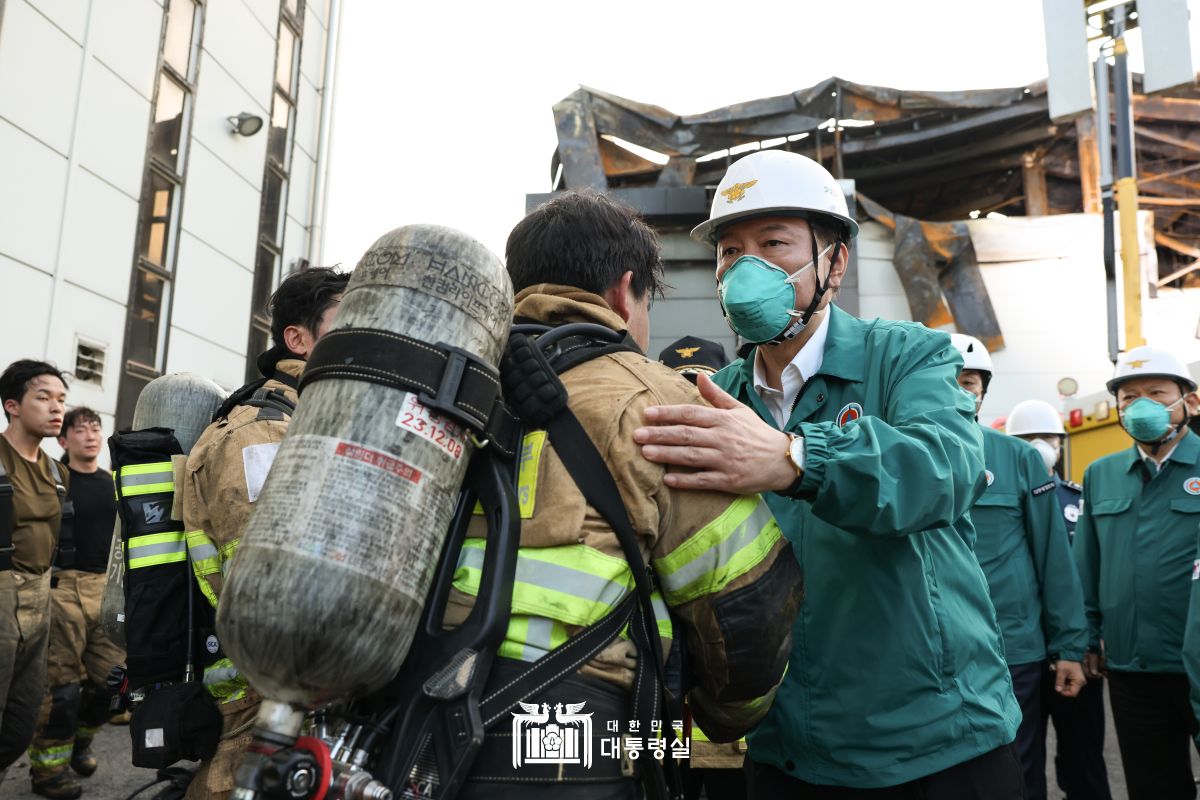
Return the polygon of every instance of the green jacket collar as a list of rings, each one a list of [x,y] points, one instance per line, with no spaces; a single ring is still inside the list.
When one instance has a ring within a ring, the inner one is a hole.
[[[865,350],[864,333],[865,323],[831,303],[829,327],[822,364],[816,375],[809,377],[809,381],[818,374],[855,382],[864,382],[864,354]],[[754,365],[758,347],[756,346],[746,356],[738,367],[738,389],[753,393],[754,377]]]
[[[1200,463],[1200,436],[1185,428],[1181,439],[1166,460],[1190,466]],[[1135,442],[1128,450],[1124,451],[1125,467],[1127,472],[1132,470],[1143,461],[1142,453]]]

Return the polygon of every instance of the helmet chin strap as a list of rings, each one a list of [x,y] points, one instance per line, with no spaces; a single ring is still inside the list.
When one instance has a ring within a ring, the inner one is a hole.
[[[814,274],[815,288],[814,295],[805,311],[779,334],[766,344],[773,346],[793,339],[805,329],[818,307],[828,287],[828,278],[823,286],[820,276],[818,243],[814,232],[810,237],[812,249],[812,261]],[[838,251],[837,246],[841,242],[836,240],[830,258],[830,273]]]
[[[1175,440],[1188,423],[1189,419],[1189,415],[1185,407],[1184,414],[1181,421],[1170,431],[1162,438],[1153,443],[1141,443],[1149,446],[1150,455],[1156,458],[1159,451],[1163,446]]]

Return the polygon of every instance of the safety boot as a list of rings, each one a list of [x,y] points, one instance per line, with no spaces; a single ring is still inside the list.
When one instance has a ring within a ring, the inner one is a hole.
[[[77,739],[73,750],[70,762],[71,769],[77,774],[83,777],[89,777],[95,773],[98,767],[98,762],[91,750],[91,742],[81,745]]]
[[[37,795],[55,800],[76,800],[82,796],[82,786],[64,773],[60,773],[40,781],[35,780],[32,785],[32,790]]]

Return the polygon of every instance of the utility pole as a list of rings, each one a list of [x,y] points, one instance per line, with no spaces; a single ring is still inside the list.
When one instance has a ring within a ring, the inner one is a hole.
[[[1127,7],[1123,4],[1112,8],[1114,72],[1114,101],[1116,120],[1117,178],[1114,185],[1118,208],[1121,239],[1124,299],[1125,350],[1146,344],[1142,334],[1141,289],[1142,282],[1138,236],[1137,210],[1138,206],[1132,99],[1132,83],[1128,63],[1125,35],[1127,28]]]
[[[1106,54],[1102,48],[1095,63],[1096,111],[1096,140],[1099,162],[1099,186],[1101,197],[1103,221],[1103,259],[1105,268],[1108,330],[1108,349],[1110,360],[1115,364],[1120,353],[1118,325],[1120,318],[1118,310],[1112,163],[1111,118],[1109,103],[1109,73]]]

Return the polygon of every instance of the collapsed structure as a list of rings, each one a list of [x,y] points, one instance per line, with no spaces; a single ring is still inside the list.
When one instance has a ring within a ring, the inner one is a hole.
[[[932,327],[952,323],[998,350],[1004,346],[1003,333],[982,278],[965,220],[993,214],[1033,216],[1100,211],[1099,166],[1094,117],[1085,116],[1065,125],[1050,122],[1045,82],[1017,88],[970,91],[912,91],[858,84],[834,77],[790,94],[760,99],[688,116],[583,87],[553,107],[559,140],[551,171],[554,190],[586,188],[606,191],[639,209],[662,234],[668,268],[712,259],[686,239],[686,231],[707,216],[712,190],[730,162],[743,152],[776,146],[816,158],[842,180],[860,219],[873,218],[895,231],[894,263],[914,318]],[[1135,77],[1134,111],[1140,202],[1151,214],[1158,264],[1147,267],[1150,293],[1163,286],[1200,286],[1200,90],[1191,87],[1152,97],[1139,94],[1140,78]],[[851,312],[858,311],[857,281],[850,279],[838,299]],[[620,144],[628,143],[653,151],[643,157]],[[529,195],[530,208],[545,199],[545,194]]]

